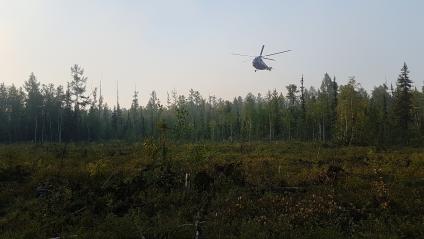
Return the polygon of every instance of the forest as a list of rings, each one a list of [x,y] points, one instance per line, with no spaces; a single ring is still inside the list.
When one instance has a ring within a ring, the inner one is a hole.
[[[236,97],[231,101],[218,98],[214,96],[204,97],[197,91],[191,89],[187,96],[181,95],[174,91],[168,94],[166,102],[161,102],[154,91],[150,94],[148,102],[145,106],[140,105],[139,93],[134,91],[130,109],[120,107],[119,98],[113,107],[104,102],[100,87],[90,92],[86,91],[87,78],[82,67],[78,65],[72,65],[70,81],[65,85],[42,84],[32,72],[22,87],[11,85],[0,84],[0,143],[29,142],[37,143],[58,142],[91,142],[113,140],[126,140],[133,142],[150,138],[157,139],[163,137],[178,142],[233,142],[272,141],[277,140],[334,143],[340,145],[367,145],[378,146],[405,145],[420,146],[424,140],[424,88],[417,89],[410,78],[407,63],[402,66],[396,85],[383,84],[375,87],[370,93],[363,89],[356,79],[352,76],[346,85],[339,85],[335,79],[325,72],[320,88],[305,87],[303,76],[299,85],[291,84],[286,87],[284,95],[281,90],[274,89],[264,95],[248,93],[245,97]]]

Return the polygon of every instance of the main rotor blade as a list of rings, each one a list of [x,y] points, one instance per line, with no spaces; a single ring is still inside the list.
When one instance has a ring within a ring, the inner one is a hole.
[[[247,55],[235,53],[232,53],[232,55],[234,55],[246,57],[257,57],[255,56]]]
[[[280,52],[264,55],[267,56],[268,56],[280,54],[288,52],[292,51],[291,50],[287,50],[285,51]]]
[[[260,55],[261,57],[264,49],[264,45],[262,45],[262,49],[261,50]]]
[[[275,61],[275,59],[264,57],[261,58],[268,60]]]

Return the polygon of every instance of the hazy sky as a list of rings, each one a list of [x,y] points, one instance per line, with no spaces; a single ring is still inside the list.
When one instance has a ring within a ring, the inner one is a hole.
[[[130,103],[132,93],[136,84],[144,103],[152,90],[156,90],[164,102],[168,92],[175,88],[179,94],[186,94],[190,88],[198,90],[206,97],[211,94],[227,99],[240,95],[244,96],[249,92],[264,93],[269,89],[285,90],[286,85],[298,82],[303,72],[306,86],[319,86],[324,72],[337,76],[338,83],[345,84],[349,76],[354,76],[368,90],[385,82],[394,82],[404,61],[409,65],[412,79],[419,88],[424,80],[424,13],[424,0],[400,0],[310,0],[240,1],[218,0],[203,1],[187,0],[171,1],[91,0],[0,0],[0,82],[21,86],[32,71],[42,83],[66,84],[70,79],[70,66],[76,63],[84,66],[88,79],[88,89],[96,88],[102,78],[103,93],[107,102],[115,103],[116,81],[119,81],[120,103],[127,107]],[[265,53],[289,49],[293,52],[275,57],[278,62],[271,62],[272,72],[254,72],[250,62],[230,53],[259,54],[261,44],[265,44]]]

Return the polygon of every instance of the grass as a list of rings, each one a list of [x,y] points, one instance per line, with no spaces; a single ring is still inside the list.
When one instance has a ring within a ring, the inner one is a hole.
[[[0,238],[50,238],[59,236],[63,238],[193,238],[196,230],[205,238],[424,238],[424,148],[404,148],[381,150],[371,147],[335,147],[317,144],[277,142],[273,143],[193,144],[169,144],[164,151],[155,141],[148,140],[143,143],[129,143],[118,142],[59,145],[54,144],[40,145],[23,144],[13,145],[0,145]]]

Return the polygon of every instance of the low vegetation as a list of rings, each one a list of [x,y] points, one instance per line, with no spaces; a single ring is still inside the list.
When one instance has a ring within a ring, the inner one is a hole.
[[[197,238],[266,238],[424,238],[424,148],[382,149],[372,147],[335,147],[331,145],[306,143],[207,143],[172,145],[145,139],[144,143],[124,143],[120,142],[76,144],[47,144],[43,145],[25,144],[0,145],[0,238]]]

